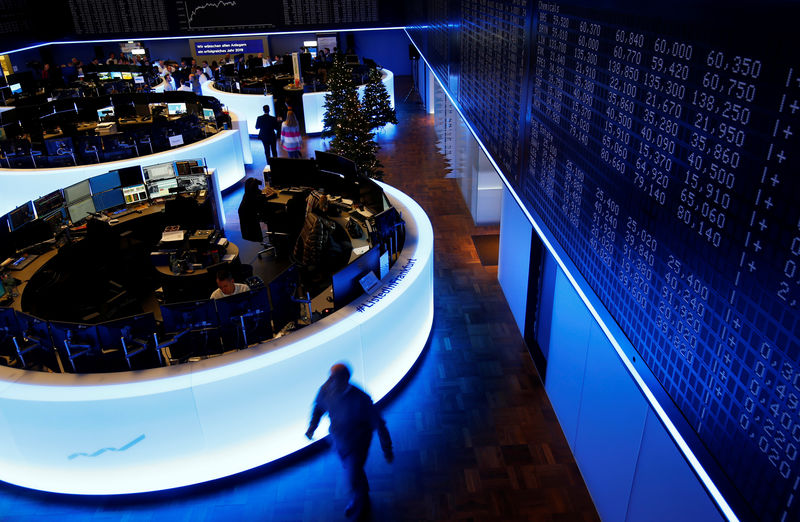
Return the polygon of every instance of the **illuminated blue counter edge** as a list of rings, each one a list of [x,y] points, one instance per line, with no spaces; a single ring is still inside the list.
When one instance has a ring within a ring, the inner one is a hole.
[[[353,369],[353,381],[367,390],[376,402],[398,384],[415,363],[427,341],[433,321],[433,231],[425,212],[405,194],[384,185],[387,195],[406,219],[407,241],[399,260],[382,282],[393,287],[370,307],[362,307],[371,299],[368,295],[318,322],[292,334],[249,349],[205,361],[138,372],[89,375],[47,374],[0,367],[0,468],[1,480],[29,488],[69,494],[120,494],[159,490],[199,483],[244,471],[281,458],[310,444],[304,435],[315,393],[333,362],[346,359]],[[317,430],[317,438],[326,434],[326,423]]]
[[[227,130],[193,143],[156,153],[117,161],[67,167],[28,169],[16,169],[0,168],[0,215],[4,214],[27,201],[35,199],[58,189],[63,188],[88,178],[113,170],[136,165],[152,165],[160,163],[198,158],[205,158],[209,169],[217,169],[221,192],[238,183],[246,174],[243,162],[242,140],[249,146],[249,137],[236,130]]]

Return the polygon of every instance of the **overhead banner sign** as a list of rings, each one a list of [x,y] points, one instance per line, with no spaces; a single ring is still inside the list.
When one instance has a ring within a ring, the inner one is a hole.
[[[212,41],[195,42],[196,55],[213,55],[236,54],[255,54],[264,52],[263,40],[260,39],[256,40],[234,40]]]

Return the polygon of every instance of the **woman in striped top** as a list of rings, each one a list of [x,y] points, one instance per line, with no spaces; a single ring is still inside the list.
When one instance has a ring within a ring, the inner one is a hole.
[[[294,113],[290,110],[287,114],[286,120],[282,123],[281,132],[281,145],[283,149],[287,151],[290,158],[300,158],[301,156],[302,139],[300,134],[299,123]]]

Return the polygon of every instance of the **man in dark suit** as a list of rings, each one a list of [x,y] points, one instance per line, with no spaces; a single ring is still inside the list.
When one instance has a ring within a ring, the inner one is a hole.
[[[359,520],[363,518],[368,511],[369,497],[369,487],[364,468],[374,430],[378,433],[380,444],[387,462],[391,463],[394,457],[391,439],[384,420],[368,394],[349,383],[350,371],[346,365],[339,363],[331,367],[329,378],[319,390],[308,430],[305,435],[311,440],[323,414],[328,413],[330,420],[330,432],[334,446],[346,471],[352,497],[345,511],[346,516]]]
[[[280,135],[280,130],[281,126],[276,117],[270,115],[270,107],[264,104],[263,109],[264,113],[257,118],[255,126],[259,131],[258,137],[263,143],[266,157],[270,158],[270,150],[272,157],[278,157],[277,144],[277,140]]]

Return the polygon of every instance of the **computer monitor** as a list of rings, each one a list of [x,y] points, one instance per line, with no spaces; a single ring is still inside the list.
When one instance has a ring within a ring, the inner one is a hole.
[[[123,194],[124,199],[126,204],[131,204],[140,202],[148,200],[148,195],[145,184],[141,183],[143,184],[128,186],[122,188]]]
[[[207,177],[202,174],[198,175],[192,175],[178,176],[177,179],[179,193],[190,193],[208,189]]]
[[[93,195],[92,197],[96,213],[98,212],[125,205],[125,198],[121,187]]]
[[[190,175],[192,167],[201,165],[203,162],[203,160],[198,159],[194,160],[175,161],[175,171],[177,176],[183,176]]]
[[[118,171],[112,171],[89,178],[90,186],[92,194],[96,194],[120,187],[122,186]]]
[[[62,228],[62,227],[66,222],[67,216],[67,212],[66,208],[62,207],[44,217],[40,218],[46,226],[51,236],[55,236]]]
[[[226,350],[242,349],[252,344],[270,339],[273,335],[271,321],[269,300],[266,287],[261,288],[215,300],[223,343]]]
[[[52,212],[63,207],[65,200],[61,189],[52,192],[35,200],[34,205],[37,216],[42,217],[46,216]]]
[[[359,64],[359,59],[358,55],[352,54],[350,54],[345,56],[345,63],[348,64]]]
[[[166,113],[167,109],[167,103],[160,102],[162,103],[149,103],[148,106],[150,114],[154,115]]]
[[[175,115],[186,114],[187,110],[186,103],[168,103],[167,105],[168,115]]]
[[[132,80],[133,78],[133,76],[131,72],[122,72],[121,75],[121,79],[126,80]]]
[[[145,182],[155,181],[174,178],[176,174],[173,162],[163,163],[142,167],[143,174]]]
[[[134,74],[133,80],[135,84],[143,84],[145,83],[145,79],[141,75],[137,76]]]
[[[300,316],[301,311],[299,303],[292,298],[297,298],[297,291],[300,284],[299,277],[299,271],[296,265],[291,265],[268,284],[271,303],[273,328],[276,332],[281,330],[288,323],[297,320]]]
[[[215,328],[219,326],[219,320],[217,314],[216,308],[212,300],[202,300],[198,301],[193,301],[161,305],[161,309],[164,331],[168,334],[174,334],[188,329]]]
[[[73,224],[78,224],[92,214],[96,212],[93,199],[91,198],[86,198],[75,203],[67,205],[67,209],[70,219]]]
[[[215,113],[213,109],[205,108],[202,109],[203,119],[211,121],[215,121]]]
[[[18,329],[19,336],[23,336],[32,341],[38,342],[43,349],[50,350],[54,347],[52,341],[50,334],[48,321],[39,318],[24,312],[17,311],[15,315]]]
[[[113,106],[108,106],[97,110],[97,115],[99,120],[104,122],[105,121],[110,121],[114,119],[115,115],[115,110]]]
[[[54,346],[66,355],[65,341],[69,341],[75,347],[70,350],[73,354],[84,349],[83,346],[89,346],[90,354],[97,355],[100,353],[100,348],[96,326],[82,323],[78,323],[57,321],[50,321],[50,330]]]
[[[315,151],[317,165],[320,171],[340,174],[348,179],[356,179],[358,175],[357,168],[355,162],[337,154],[321,151]]]
[[[300,186],[315,187],[318,180],[316,162],[310,159],[302,159],[271,157],[269,158],[270,172],[270,186],[275,187],[283,187]]]
[[[12,84],[9,86],[12,94],[18,94],[22,93],[22,88],[20,83],[14,83],[16,84]]]
[[[333,275],[332,280],[334,307],[338,310],[365,292],[358,281],[371,270],[378,277],[380,273],[380,246],[375,246],[341,270]]]
[[[5,287],[2,282],[2,280],[0,280],[0,298],[4,297],[6,293]],[[0,310],[0,330],[4,329],[3,323],[2,310]]]
[[[102,349],[122,349],[123,338],[129,352],[136,350],[141,346],[136,340],[149,343],[154,343],[153,334],[157,329],[154,313],[145,313],[101,323],[96,326],[99,345]],[[143,353],[137,356],[136,361],[144,361],[143,364],[136,363],[138,368],[155,367],[160,363],[156,350],[148,351],[149,357]]]
[[[111,80],[111,73],[107,71],[98,71],[97,76],[98,80]]]
[[[46,139],[45,142],[46,151],[49,156],[55,156],[71,153],[74,149],[72,138],[68,137],[62,137],[64,138]]]
[[[101,323],[96,326],[97,330],[99,345],[104,349],[109,348],[121,348],[121,338],[125,338],[130,350],[130,338],[136,338],[152,341],[152,336],[157,328],[155,317],[153,313],[144,313]]]
[[[91,193],[90,188],[89,180],[87,179],[67,187],[63,191],[65,198],[67,204],[71,204],[81,200],[90,196]]]
[[[163,322],[164,332],[169,336],[185,332],[176,343],[172,344],[168,349],[172,359],[183,359],[190,356],[205,354],[217,350],[220,345],[218,332],[219,322],[214,302],[210,300],[201,300],[164,305],[160,306]]]
[[[12,232],[12,241],[16,249],[22,250],[30,246],[38,244],[53,238],[53,233],[49,224],[45,220],[37,219],[28,223],[24,226]],[[58,212],[53,215],[59,216]]]
[[[135,166],[122,168],[117,170],[120,180],[120,186],[125,187],[135,186],[144,184],[143,183],[142,167],[137,165]]]
[[[8,214],[8,220],[11,230],[14,231],[20,228],[26,224],[34,220],[35,218],[33,203],[29,200],[28,202],[16,208]]]
[[[111,71],[110,76],[111,74],[111,79],[122,79],[122,72],[120,71]]]
[[[161,179],[154,181],[150,181],[146,182],[148,197],[152,199],[178,194],[178,181],[175,177],[168,179]]]

